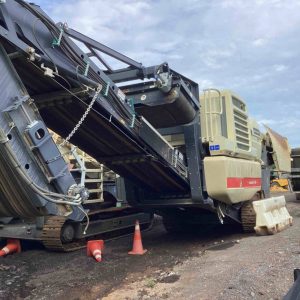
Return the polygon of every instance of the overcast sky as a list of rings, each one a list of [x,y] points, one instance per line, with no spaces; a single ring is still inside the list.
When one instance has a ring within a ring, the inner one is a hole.
[[[65,21],[73,28],[125,54],[147,66],[167,61],[172,68],[198,82],[201,89],[209,87],[232,89],[246,101],[251,116],[268,125],[281,134],[288,137],[291,147],[300,146],[300,0],[143,0],[67,0],[63,1],[35,0],[55,21]]]

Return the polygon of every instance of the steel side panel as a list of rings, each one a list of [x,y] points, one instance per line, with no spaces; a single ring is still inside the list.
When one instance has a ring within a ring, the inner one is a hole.
[[[265,126],[267,130],[267,134],[269,137],[271,141],[273,149],[273,154],[272,154],[275,165],[276,170],[280,172],[286,172],[290,173],[291,171],[291,151],[287,138],[282,136],[270,128],[266,126]]]

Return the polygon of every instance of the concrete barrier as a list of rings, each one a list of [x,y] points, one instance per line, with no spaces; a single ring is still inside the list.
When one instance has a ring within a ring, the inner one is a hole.
[[[253,207],[255,211],[256,215],[256,225],[254,229],[258,235],[274,234],[283,230],[288,227],[292,225],[292,221],[293,219],[290,215],[286,207],[286,202],[284,196],[280,196],[278,197],[273,197],[253,202]]]

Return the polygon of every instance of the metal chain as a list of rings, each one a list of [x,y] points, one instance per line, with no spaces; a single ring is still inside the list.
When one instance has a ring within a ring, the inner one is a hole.
[[[67,137],[59,146],[63,146],[70,141],[70,140],[80,127],[88,115],[92,108],[100,93],[102,89],[102,85],[99,85],[94,95],[92,100],[88,106],[85,112],[77,124]]]

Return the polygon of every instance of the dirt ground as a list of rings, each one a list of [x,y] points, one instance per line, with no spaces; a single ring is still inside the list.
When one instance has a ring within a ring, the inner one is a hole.
[[[107,300],[118,299],[250,299],[281,299],[293,283],[293,269],[300,266],[300,202],[295,200],[294,195],[288,195],[288,208],[294,219],[294,225],[288,229],[276,235],[259,237],[252,234],[242,234],[240,228],[229,226],[221,226],[199,234],[174,236],[166,233],[161,223],[157,222],[152,230],[143,233],[143,242],[148,251],[144,256],[130,256],[126,254],[131,247],[132,237],[126,237],[106,243],[103,262],[97,264],[92,258],[87,258],[84,250],[68,254],[48,252],[36,243],[25,243],[23,252],[0,259],[0,299],[103,299]]]

